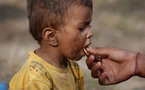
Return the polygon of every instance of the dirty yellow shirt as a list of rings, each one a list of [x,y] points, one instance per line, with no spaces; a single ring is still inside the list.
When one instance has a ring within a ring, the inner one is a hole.
[[[42,59],[33,52],[35,51],[30,51],[29,53],[29,57],[25,63],[19,71],[12,79],[10,82],[9,86],[9,90],[83,90],[84,88],[84,81],[81,69],[80,68],[77,63],[76,63],[72,61],[68,60],[67,68],[65,69],[60,69],[53,66]]]

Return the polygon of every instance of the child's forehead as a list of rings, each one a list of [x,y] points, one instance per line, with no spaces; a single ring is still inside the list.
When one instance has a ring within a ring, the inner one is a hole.
[[[84,5],[80,6],[75,5],[71,7],[70,8],[66,17],[65,18],[65,24],[70,23],[74,25],[79,25],[86,24],[87,22],[87,24],[91,22],[92,18],[92,12],[91,8],[87,7],[82,6]]]
[[[73,5],[69,6],[67,11],[69,15],[70,14],[71,15],[77,13],[82,12],[86,10],[90,12],[91,13],[92,13],[92,9],[91,8],[86,6],[82,4],[75,4],[77,5],[71,4]],[[84,14],[83,12],[82,14]],[[82,13],[80,13],[80,14],[81,14]]]
[[[69,10],[68,8],[68,12],[67,16],[76,18],[81,17],[79,18],[87,17],[91,17],[92,15],[92,9],[86,6],[82,5],[72,5],[74,6],[70,6]]]
[[[72,3],[74,4],[71,4],[68,8],[70,9],[75,7],[76,8],[84,7],[85,8],[90,8],[92,11],[92,8],[86,5],[82,4]]]

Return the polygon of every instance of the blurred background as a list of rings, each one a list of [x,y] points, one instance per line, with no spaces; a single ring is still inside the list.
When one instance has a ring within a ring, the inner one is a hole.
[[[136,52],[140,52],[145,54],[145,0],[93,0],[94,6],[93,10],[94,10],[93,14],[92,29],[94,35],[92,39],[93,43],[91,46],[94,47],[113,47],[131,50]],[[0,81],[4,82],[8,84],[12,77],[20,68],[28,57],[28,52],[35,49],[39,47],[28,32],[28,21],[27,17],[26,0],[0,0]],[[85,61],[86,57],[85,57],[80,61],[78,62],[81,67],[82,68],[85,80],[85,90],[145,90],[145,78],[134,77],[129,80],[122,83],[116,85],[106,86],[100,86],[97,81],[99,80],[92,78],[90,72],[86,66]]]

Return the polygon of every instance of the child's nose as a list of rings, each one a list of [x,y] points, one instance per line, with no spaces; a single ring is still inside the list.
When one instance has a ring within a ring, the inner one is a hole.
[[[90,29],[89,32],[87,34],[87,38],[91,38],[93,35],[92,31]]]

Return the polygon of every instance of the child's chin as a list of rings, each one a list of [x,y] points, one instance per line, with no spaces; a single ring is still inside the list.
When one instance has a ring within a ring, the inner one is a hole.
[[[77,61],[81,60],[83,56],[79,56],[81,57],[77,57],[73,60]]]

